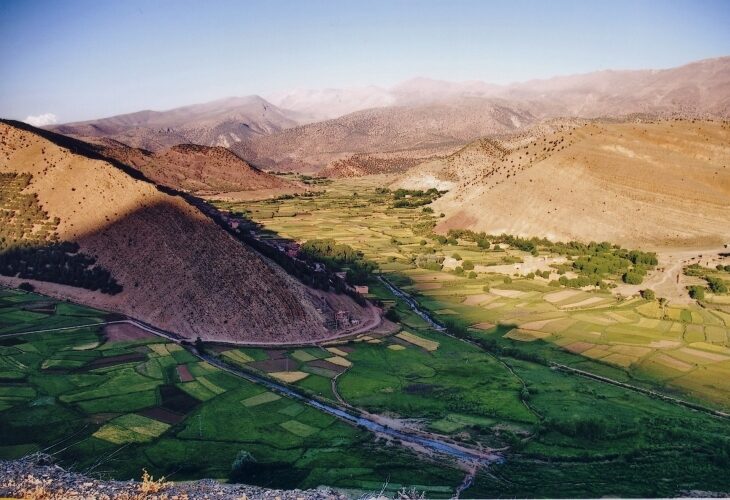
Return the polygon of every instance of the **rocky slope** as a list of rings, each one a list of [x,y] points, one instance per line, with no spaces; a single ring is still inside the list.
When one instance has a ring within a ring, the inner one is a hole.
[[[300,183],[292,182],[262,171],[246,162],[225,147],[211,147],[192,144],[179,144],[158,152],[153,152],[127,146],[115,140],[101,138],[97,140],[99,153],[134,167],[155,183],[176,189],[203,195],[223,193],[257,192],[263,196],[275,194],[287,194],[305,191],[306,187]]]
[[[58,499],[151,499],[227,499],[316,500],[347,500],[347,496],[328,488],[321,488],[310,490],[275,490],[238,484],[225,484],[212,480],[205,480],[176,483],[148,478],[146,482],[101,480],[66,470],[53,463],[50,456],[38,454],[15,461],[0,461],[0,496],[11,498]]]
[[[525,133],[508,141],[482,140],[474,143],[448,158],[425,163],[413,168],[395,183],[393,187],[449,189],[449,193],[434,203],[434,209],[448,215],[439,227],[443,232],[451,227],[468,228],[491,233],[505,233],[562,240],[607,241],[635,247],[661,247],[727,244],[730,237],[730,123],[721,121],[667,120],[653,122],[634,121],[623,123],[592,122],[581,125],[575,122],[531,136]]]
[[[534,116],[522,107],[498,100],[477,98],[466,98],[424,105],[380,108],[357,112],[335,119],[288,129],[278,133],[260,136],[231,146],[232,150],[255,165],[266,168],[287,171],[317,171],[334,161],[345,159],[355,154],[387,154],[394,157],[399,155],[404,158],[417,156],[426,157],[450,152],[467,142],[483,136],[510,132],[535,122]]]
[[[123,291],[113,296],[73,287],[41,282],[35,283],[39,292],[122,313],[189,338],[273,342],[297,339],[314,339],[328,335],[322,315],[315,308],[311,291],[235,239],[180,197],[166,194],[123,165],[105,160],[83,143],[14,122],[1,122],[0,127],[0,173],[31,174],[32,178],[26,190],[34,195],[50,218],[58,218],[57,232],[60,240],[77,242],[85,254],[92,256],[123,286]],[[1,278],[6,282],[17,285],[17,279]]]

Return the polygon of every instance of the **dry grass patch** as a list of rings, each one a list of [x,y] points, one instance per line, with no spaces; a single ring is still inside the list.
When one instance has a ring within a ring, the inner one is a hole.
[[[524,342],[531,342],[536,340],[545,338],[550,336],[549,333],[537,331],[517,329],[514,329],[504,335],[504,338],[508,338],[514,340]]]
[[[352,366],[352,363],[343,357],[339,356],[333,356],[335,357],[326,358],[324,361],[334,364],[339,366],[348,367]]]
[[[254,359],[242,352],[237,350],[229,350],[221,353],[221,355],[239,363],[244,364],[254,361]]]
[[[653,357],[653,361],[661,365],[683,372],[687,372],[692,370],[694,366],[688,363],[684,362],[672,357],[665,354],[660,353]]]
[[[404,331],[396,335],[399,338],[414,345],[418,346],[428,351],[433,351],[437,350],[439,346],[439,342],[433,341],[420,337],[409,332]]]
[[[336,356],[347,357],[348,353],[342,350],[335,347],[329,347],[325,349]]]
[[[574,342],[564,346],[565,349],[571,352],[579,354],[584,352],[596,346],[597,345],[592,343],[586,342]]]
[[[277,379],[287,383],[294,383],[303,379],[309,376],[309,374],[305,372],[299,371],[292,371],[288,372],[272,372],[268,374]]]

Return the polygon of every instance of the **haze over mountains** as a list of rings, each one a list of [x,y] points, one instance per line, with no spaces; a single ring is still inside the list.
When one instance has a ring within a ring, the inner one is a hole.
[[[128,145],[156,151],[181,143],[229,147],[245,160],[260,168],[317,172],[332,162],[346,159],[355,154],[397,154],[405,158],[427,158],[435,154],[449,154],[465,143],[486,135],[510,133],[543,120],[556,117],[618,117],[631,114],[705,116],[726,117],[730,115],[730,57],[705,60],[666,70],[604,71],[500,86],[481,82],[456,83],[417,78],[388,89],[377,87],[296,91],[270,96],[273,103],[256,96],[232,98],[160,112],[146,111],[96,120],[49,127],[57,132],[78,137],[108,137]]]

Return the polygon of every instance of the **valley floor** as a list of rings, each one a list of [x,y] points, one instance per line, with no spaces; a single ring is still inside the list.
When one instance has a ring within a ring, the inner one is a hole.
[[[394,208],[391,194],[377,190],[377,179],[339,181],[317,196],[241,203],[215,202],[218,206],[261,223],[271,238],[307,239],[328,237],[351,246],[378,264],[382,274],[369,280],[367,295],[391,311],[388,316],[395,324],[315,346],[245,346],[204,344],[207,362],[176,343],[123,325],[102,325],[108,314],[33,294],[5,291],[0,299],[0,458],[17,458],[40,450],[85,472],[123,479],[138,478],[142,468],[175,481],[205,477],[285,489],[329,485],[350,496],[413,487],[431,497],[508,497],[676,496],[690,491],[729,492],[730,421],[721,415],[730,408],[730,317],[721,295],[710,296],[702,305],[618,297],[605,290],[576,289],[556,284],[557,269],[549,266],[551,277],[527,277],[521,273],[539,271],[513,267],[533,256],[509,245],[485,249],[463,239],[441,244],[426,231],[438,216],[421,208]],[[428,436],[496,457],[488,467],[466,467],[438,454],[407,446],[407,440],[353,426],[286,393],[254,382],[262,377],[317,402],[358,412],[409,435]],[[439,256],[458,266],[430,269],[417,266],[420,256]],[[570,259],[538,252],[537,261],[565,267]],[[668,399],[653,397],[651,391],[670,396],[713,411],[696,411]],[[469,261],[474,264],[474,276],[452,270]],[[580,370],[614,382],[581,376]],[[647,273],[645,287],[656,278]],[[427,321],[431,315],[442,327]]]

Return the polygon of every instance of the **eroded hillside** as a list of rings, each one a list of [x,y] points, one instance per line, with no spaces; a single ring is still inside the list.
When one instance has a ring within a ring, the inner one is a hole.
[[[332,334],[323,327],[325,319],[315,308],[311,291],[229,235],[181,198],[163,193],[152,184],[132,177],[109,162],[75,153],[51,140],[58,136],[44,132],[43,137],[25,125],[22,129],[4,121],[0,126],[0,173],[30,175],[30,181],[24,192],[33,195],[48,218],[54,221],[58,240],[78,243],[83,253],[92,257],[123,286],[121,293],[111,295],[59,284],[33,281],[37,288],[44,293],[131,316],[190,338],[276,342],[295,339],[313,339]],[[3,282],[18,285],[19,278],[2,277]]]
[[[130,147],[116,141],[102,138],[98,140],[100,154],[134,167],[155,183],[200,195],[209,195],[221,193],[234,193],[249,194],[264,197],[305,191],[306,187],[299,183],[283,179],[262,171],[252,166],[226,148],[202,146],[194,144],[180,144],[158,152],[154,152]]]
[[[561,240],[608,241],[642,247],[709,245],[727,242],[730,238],[730,126],[726,121],[676,120],[646,122],[570,124],[548,130],[533,137],[527,134],[509,141],[482,140],[445,159],[423,164],[413,168],[395,184],[400,187],[450,189],[449,193],[434,203],[434,209],[447,214],[439,229],[468,228],[487,232],[546,237]]]

